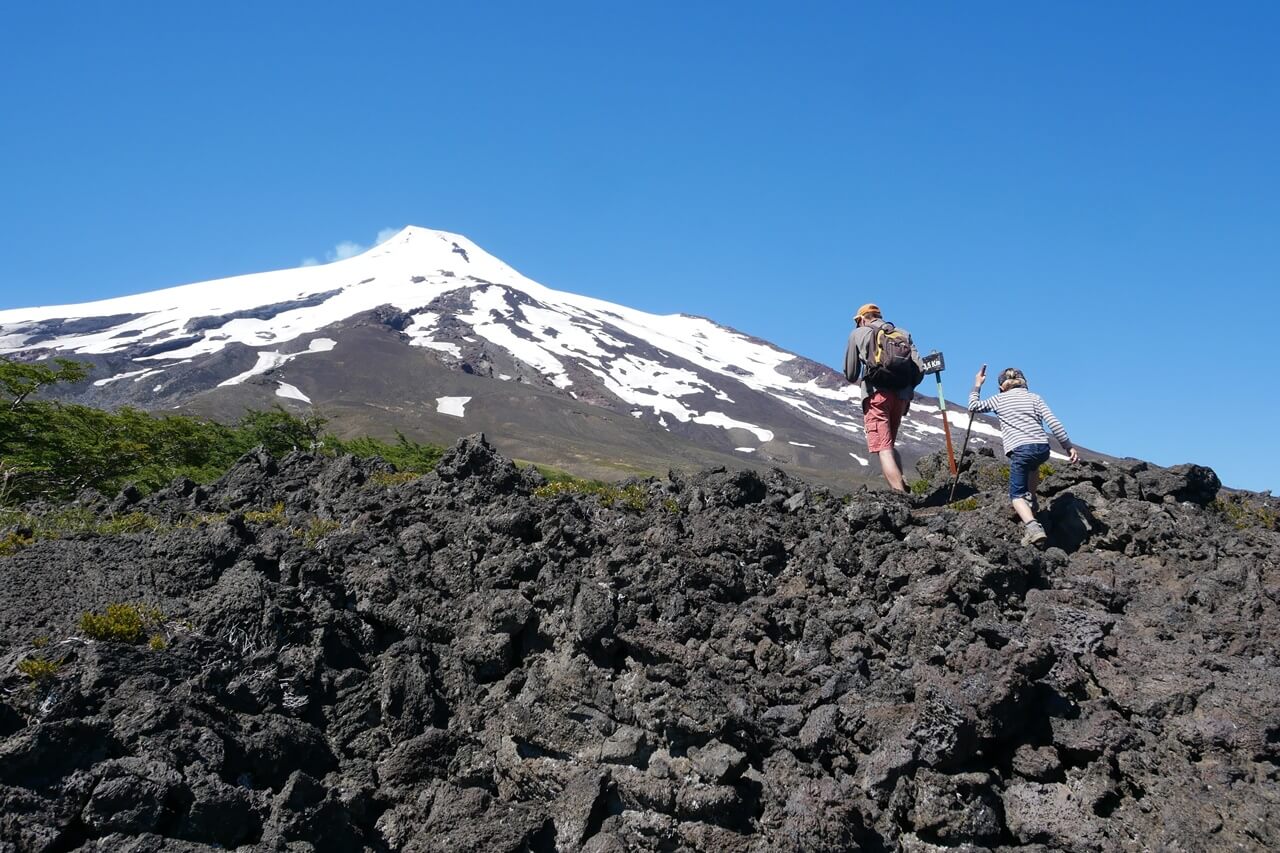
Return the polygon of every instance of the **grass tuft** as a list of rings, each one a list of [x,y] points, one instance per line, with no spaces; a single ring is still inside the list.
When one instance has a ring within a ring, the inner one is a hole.
[[[535,489],[533,493],[538,498],[552,498],[571,494],[597,497],[603,506],[610,507],[617,505],[627,509],[642,511],[648,507],[648,492],[641,486],[634,484],[621,487],[599,481],[574,478],[569,478],[549,482]]]
[[[285,506],[283,502],[277,502],[270,509],[262,510],[249,510],[244,513],[244,517],[247,522],[268,526],[281,526],[286,523]]]
[[[32,681],[38,683],[42,683],[56,676],[62,666],[63,660],[52,660],[41,658],[26,658],[17,665],[18,671]]]
[[[102,520],[93,525],[93,532],[103,535],[118,535],[148,531],[153,531],[162,526],[161,521],[142,512],[132,512],[127,514]]]
[[[36,541],[30,536],[24,533],[18,532],[9,532],[0,538],[0,556],[8,556],[14,554]]]
[[[323,537],[341,528],[341,523],[329,519],[311,518],[306,528],[298,530],[307,545],[313,547]]]
[[[976,497],[969,497],[949,504],[949,508],[959,512],[968,512],[978,509],[979,503]]]
[[[911,494],[916,495],[925,495],[930,489],[930,482],[925,479],[917,479],[911,483],[909,489]]]
[[[71,506],[45,513],[37,514],[10,511],[8,523],[17,529],[0,536],[0,556],[8,556],[41,540],[54,540],[86,535],[97,536],[113,536],[156,531],[168,526],[159,519],[137,511],[107,518],[100,518],[87,508]]]
[[[161,611],[153,606],[118,603],[108,604],[104,613],[85,612],[81,617],[80,626],[83,633],[89,638],[100,641],[110,641],[137,644],[142,642],[154,628],[158,627],[165,621]]]
[[[411,471],[375,471],[369,477],[369,482],[380,487],[389,488],[401,485],[419,479],[423,474]]]
[[[219,523],[224,522],[228,515],[227,513],[215,513],[203,512],[184,515],[173,527],[183,529],[197,529]]]
[[[1242,496],[1217,497],[1209,507],[1238,530],[1244,530],[1252,528],[1274,531],[1280,530],[1280,512],[1269,506],[1248,502]]]

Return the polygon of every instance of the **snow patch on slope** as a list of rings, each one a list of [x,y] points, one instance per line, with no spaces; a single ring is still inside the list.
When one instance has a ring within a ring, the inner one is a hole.
[[[139,370],[125,372],[106,378],[94,381],[93,384],[96,387],[102,387],[108,384],[124,379],[138,376],[150,372],[150,368],[143,368]]]
[[[284,398],[299,400],[308,404],[312,402],[309,397],[295,386],[284,382],[279,382],[276,391],[276,396]]]
[[[262,374],[289,361],[293,356],[273,351],[257,353],[257,362],[252,368],[219,383],[219,387],[235,385],[240,384],[253,376]]]
[[[297,353],[282,353],[275,351],[257,352],[257,363],[250,369],[219,383],[219,387],[241,384],[252,376],[259,375],[278,367],[300,356],[311,353],[331,351],[337,343],[333,340],[326,338],[319,338],[311,341],[307,350]]]
[[[720,412],[709,412],[691,419],[696,423],[728,429],[743,429],[753,432],[761,442],[768,442],[774,439],[774,433],[770,430],[748,423],[736,420]]]
[[[511,306],[507,303],[505,288],[493,286],[477,289],[470,295],[474,311],[469,314],[459,314],[459,319],[469,323],[476,333],[500,347],[546,376],[552,384],[559,388],[567,388],[573,384],[561,362],[535,342],[516,335],[507,321],[512,315]]]
[[[446,396],[436,398],[437,402],[437,412],[443,414],[459,417],[465,417],[465,406],[473,398],[469,396]]]

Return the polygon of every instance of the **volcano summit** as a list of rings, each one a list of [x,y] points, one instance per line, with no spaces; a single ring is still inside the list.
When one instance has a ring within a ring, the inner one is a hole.
[[[396,429],[416,438],[444,443],[482,429],[508,454],[606,478],[682,465],[776,466],[827,483],[870,479],[856,390],[832,369],[701,317],[684,314],[658,315],[542,286],[457,234],[410,226],[368,252],[333,263],[221,279],[84,304],[0,311],[0,354],[26,359],[63,355],[95,363],[92,379],[63,392],[68,399],[108,407],[131,405],[233,418],[250,406],[318,407],[340,433],[390,436]],[[937,449],[943,432],[939,414],[919,404],[905,423],[899,445],[910,462]],[[999,436],[994,426],[980,419],[975,427],[977,445]],[[844,342],[832,341],[833,358]]]

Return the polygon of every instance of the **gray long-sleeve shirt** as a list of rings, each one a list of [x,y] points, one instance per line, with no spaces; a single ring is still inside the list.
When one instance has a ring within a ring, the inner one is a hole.
[[[864,379],[860,379],[865,365],[870,360],[870,350],[873,340],[873,331],[881,325],[884,321],[871,321],[853,329],[848,340],[845,357],[844,372],[849,382],[858,382],[864,401],[876,390],[881,390],[887,393],[894,393],[901,399],[911,401],[914,397],[914,388],[897,390],[885,389],[873,389]],[[912,345],[912,357],[919,364],[920,358],[913,342]]]
[[[980,400],[980,388],[971,389],[968,406],[969,412],[996,412],[1000,422],[1004,452],[1007,456],[1016,447],[1031,444],[1048,443],[1048,434],[1045,429],[1046,424],[1065,450],[1069,451],[1072,445],[1064,428],[1040,396],[1020,387],[1001,392],[985,400]]]

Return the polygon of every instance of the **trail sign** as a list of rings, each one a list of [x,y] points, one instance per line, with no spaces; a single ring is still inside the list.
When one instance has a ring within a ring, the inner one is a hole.
[[[937,395],[940,413],[942,418],[950,471],[953,476],[958,475],[958,467],[954,452],[951,435],[949,418],[947,414],[941,375],[945,367],[945,361],[943,355],[940,351],[935,350],[921,358],[923,375],[934,374],[937,385]]]

